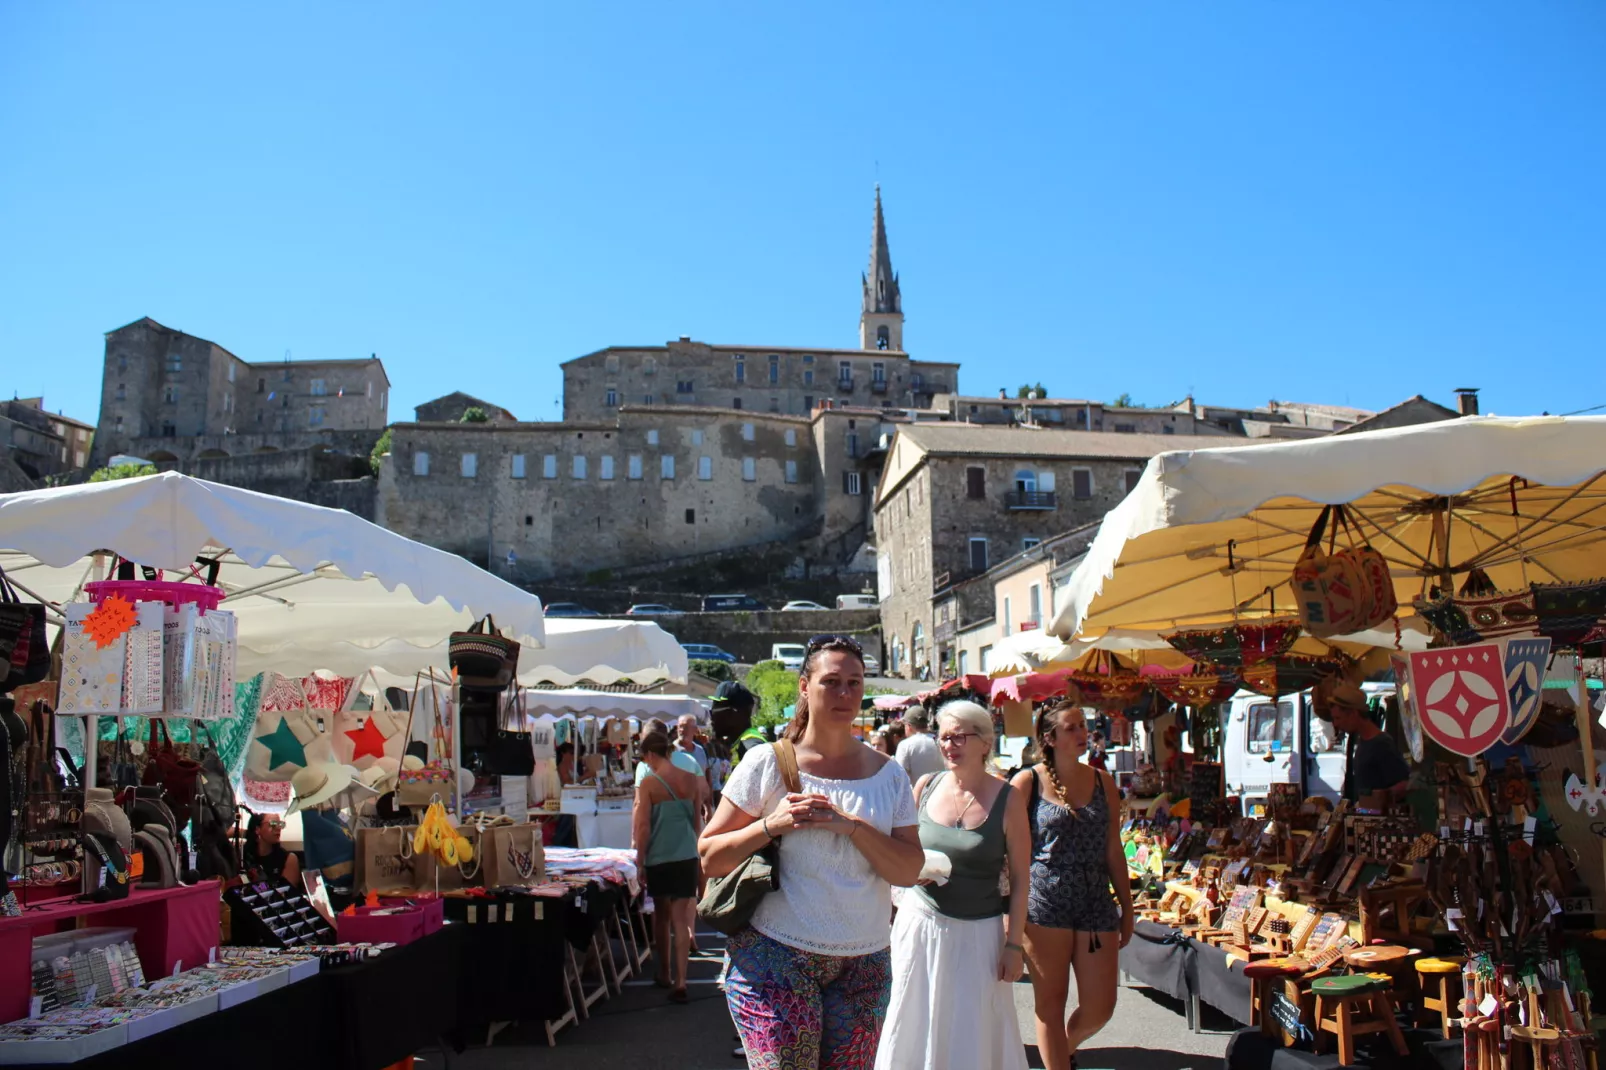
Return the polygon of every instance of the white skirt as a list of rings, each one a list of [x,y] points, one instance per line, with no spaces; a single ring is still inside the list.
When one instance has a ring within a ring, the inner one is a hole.
[[[891,947],[892,993],[875,1060],[874,1070],[1025,1070],[1028,1065],[1017,1022],[1012,986],[997,979],[1004,938],[1003,919],[959,920],[938,914],[920,894],[905,894],[893,927]]]

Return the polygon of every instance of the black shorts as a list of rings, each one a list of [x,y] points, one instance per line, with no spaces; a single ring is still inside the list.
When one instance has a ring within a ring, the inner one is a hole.
[[[696,898],[699,873],[699,862],[694,858],[650,865],[646,867],[645,876],[648,894],[656,901]]]

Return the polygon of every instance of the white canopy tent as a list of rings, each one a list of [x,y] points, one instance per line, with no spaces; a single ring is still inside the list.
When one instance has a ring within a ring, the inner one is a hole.
[[[689,661],[678,641],[655,622],[554,618],[545,621],[546,638],[540,649],[521,649],[518,678],[525,686],[546,683],[569,686],[585,681],[605,687],[626,679],[638,684],[686,681]],[[443,671],[448,664],[447,635],[457,624],[436,633],[436,641],[432,646],[413,645],[390,639],[369,646],[348,643],[320,644],[308,649],[296,664],[310,664],[313,658],[318,666],[351,676],[373,666],[382,685],[412,688],[415,673],[433,667]],[[249,664],[242,641],[241,666]]]
[[[638,722],[656,717],[670,724],[684,714],[690,714],[702,721],[706,718],[705,708],[699,700],[691,696],[674,694],[664,695],[604,692],[581,689],[526,690],[524,694],[526,715],[581,720],[594,718],[601,719],[622,716]]]
[[[110,562],[103,550],[148,566],[188,575],[199,555],[220,560],[219,585],[226,589],[225,606],[239,615],[242,672],[252,671],[246,654],[264,655],[289,648],[364,644],[368,635],[411,646],[438,645],[449,631],[490,613],[501,630],[529,646],[540,646],[545,632],[539,599],[450,553],[420,544],[346,512],[216,484],[172,472],[140,478],[0,496],[0,567],[19,589],[42,602],[58,604],[78,598],[84,583]],[[315,666],[298,659],[298,669],[338,666]]]

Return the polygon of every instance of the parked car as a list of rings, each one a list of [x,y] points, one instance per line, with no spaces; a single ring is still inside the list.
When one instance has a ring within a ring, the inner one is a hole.
[[[791,643],[772,644],[771,660],[779,660],[788,671],[797,672],[801,671],[806,654],[806,645]]]
[[[568,602],[557,602],[547,605],[544,609],[544,615],[548,617],[599,617],[600,613],[578,603]]]
[[[880,675],[880,666],[878,660],[872,655],[866,654],[862,657],[866,676],[876,676]]]
[[[664,604],[645,603],[630,606],[625,614],[631,616],[678,616],[683,615],[683,611]]]
[[[782,611],[828,611],[828,607],[824,606],[812,601],[802,600],[795,600],[787,603],[782,607]]]
[[[746,594],[722,594],[705,596],[702,603],[702,611],[707,612],[730,611],[753,611],[769,609],[766,604]]]
[[[875,596],[866,594],[845,594],[837,596],[836,603],[836,609],[843,610],[874,609],[878,607],[878,601]]]
[[[689,660],[693,661],[702,660],[715,660],[733,664],[737,662],[737,657],[712,644],[682,644],[682,648],[686,651]]]

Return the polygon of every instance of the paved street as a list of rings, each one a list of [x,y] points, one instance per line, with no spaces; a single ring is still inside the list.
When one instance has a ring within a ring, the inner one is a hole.
[[[594,1005],[590,1020],[560,1032],[557,1048],[547,1049],[544,1033],[538,1024],[513,1027],[499,1034],[491,1048],[477,1047],[452,1061],[459,1070],[497,1070],[535,1066],[569,1070],[738,1070],[746,1063],[731,1057],[733,1031],[716,981],[722,937],[707,932],[699,936],[704,952],[692,967],[691,1005],[669,1005],[662,990],[636,978],[626,983],[624,995]],[[1081,1067],[1090,1070],[1219,1070],[1227,1041],[1226,1022],[1206,1016],[1206,1025],[1216,1030],[1193,1034],[1187,1029],[1180,1005],[1137,986],[1122,989],[1114,1021],[1082,1052]],[[1031,986],[1023,982],[1016,987],[1016,1002],[1023,1039],[1028,1041],[1029,1066],[1042,1067],[1032,1044]],[[438,1055],[419,1059],[419,1067],[438,1070]]]

